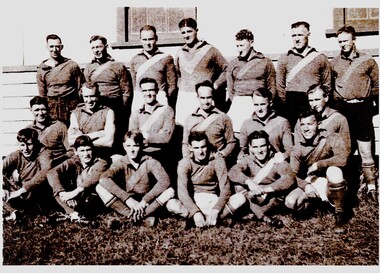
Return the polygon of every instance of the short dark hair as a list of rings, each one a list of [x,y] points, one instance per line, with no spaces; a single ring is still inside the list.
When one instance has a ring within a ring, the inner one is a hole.
[[[156,80],[152,78],[146,77],[144,78],[142,78],[139,83],[140,89],[141,87],[141,85],[147,83],[153,83],[155,86],[155,90],[158,91],[159,87],[158,89],[158,84]]]
[[[263,87],[259,88],[252,93],[252,98],[254,94],[255,95],[265,98],[268,98],[269,101],[272,101],[273,95],[271,91],[266,88],[261,88]]]
[[[252,41],[254,40],[254,36],[252,32],[250,30],[246,29],[243,29],[239,31],[235,36],[235,37],[237,41],[246,40]]]
[[[336,34],[336,36],[337,36],[342,33],[344,32],[347,33],[351,34],[353,39],[357,38],[356,37],[356,32],[354,27],[347,25],[342,26],[344,27],[339,28]]]
[[[269,135],[263,130],[259,130],[261,131],[254,131],[250,134],[249,135],[247,139],[249,145],[251,144],[252,140],[257,139],[261,139],[261,138],[265,139],[267,145],[271,144],[270,143],[269,139]]]
[[[197,28],[197,23],[195,19],[191,18],[185,18],[181,20],[178,25],[179,28],[188,27],[190,27],[196,30]]]
[[[207,87],[211,88],[212,92],[212,96],[214,97],[214,94],[215,90],[213,85],[210,81],[206,80],[206,81],[201,82],[195,85],[196,92],[198,95],[198,91],[200,87]]]
[[[141,37],[141,32],[144,31],[152,31],[154,34],[156,40],[158,39],[157,32],[156,28],[154,26],[150,25],[144,25],[140,30],[140,35]]]
[[[47,98],[46,97],[37,96],[33,97],[30,101],[30,107],[32,107],[34,105],[44,105],[47,109],[47,110],[49,109],[48,102]]]
[[[94,35],[90,37],[90,39],[89,43],[93,43],[92,42],[97,40],[101,40],[104,45],[107,45],[107,40],[104,36],[98,35]]]
[[[144,145],[144,138],[142,133],[138,130],[130,130],[132,131],[128,131],[124,136],[124,143],[127,139],[131,139],[137,144],[141,147],[145,146]]]
[[[56,40],[58,39],[62,44],[62,41],[60,37],[58,35],[54,34],[50,34],[46,36],[46,42],[48,42],[48,40]]]
[[[310,28],[310,24],[304,21],[299,21],[297,22],[296,22],[292,24],[291,25],[291,29],[296,28],[298,28],[300,26],[304,26],[309,32]]]
[[[323,85],[319,84],[315,84],[311,85],[307,91],[307,95],[308,95],[315,92],[318,88],[319,89],[323,91],[323,95],[324,97],[328,97],[330,92],[329,88]]]
[[[206,143],[209,148],[210,144],[209,140],[205,132],[203,131],[191,131],[189,135],[188,142],[191,146],[191,142],[196,141],[200,142],[198,141],[206,140]]]
[[[314,116],[317,120],[318,116],[318,112],[314,109],[308,108],[310,109],[305,110],[300,113],[299,112],[298,119],[299,120],[303,119],[301,118],[306,118],[312,116]]]
[[[32,140],[32,141],[34,144],[39,143],[38,134],[38,133],[35,129],[29,128],[26,128],[19,130],[16,137],[18,142],[26,143],[28,140]]]
[[[81,135],[76,138],[74,143],[73,145],[76,150],[80,147],[87,146],[91,146],[89,147],[94,148],[94,145],[92,140],[89,136],[85,135]]]

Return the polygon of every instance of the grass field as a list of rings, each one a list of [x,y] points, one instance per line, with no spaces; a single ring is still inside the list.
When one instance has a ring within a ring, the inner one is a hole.
[[[204,229],[193,228],[188,230],[183,230],[183,221],[172,218],[160,219],[156,227],[134,226],[126,224],[118,229],[107,228],[107,219],[108,215],[104,215],[98,227],[85,226],[66,222],[53,225],[46,223],[44,216],[36,216],[22,225],[17,225],[3,222],[3,265],[379,265],[379,208],[361,201],[354,209],[354,215],[347,225],[348,229],[347,234],[337,235],[333,233],[334,214],[317,211],[310,219],[299,221],[293,220],[289,214],[281,213],[279,217],[284,221],[285,227],[280,230],[252,220],[242,220],[234,224]]]

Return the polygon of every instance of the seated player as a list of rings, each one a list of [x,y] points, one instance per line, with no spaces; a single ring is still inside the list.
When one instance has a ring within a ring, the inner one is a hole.
[[[190,133],[189,138],[189,147],[191,154],[183,158],[178,165],[178,199],[172,199],[168,201],[167,206],[168,211],[176,215],[186,218],[194,223],[196,227],[214,226],[221,220],[234,213],[246,200],[244,195],[240,193],[231,196],[230,184],[227,174],[227,168],[224,159],[220,155],[211,153],[211,146],[205,132],[199,132],[195,131]]]
[[[29,213],[36,208],[43,202],[44,195],[43,186],[46,182],[46,173],[51,167],[52,162],[51,151],[45,148],[38,139],[38,132],[30,128],[21,129],[17,134],[17,139],[20,150],[10,153],[3,161],[3,214],[8,215],[5,220],[14,221],[12,220],[21,221]]]
[[[64,210],[66,214],[60,214],[56,220],[71,220],[71,222],[87,223],[86,215],[95,215],[99,208],[99,204],[102,204],[95,192],[95,186],[98,184],[100,176],[109,167],[105,160],[97,158],[93,153],[94,145],[90,137],[86,135],[81,135],[74,141],[75,154],[72,158],[68,159],[48,172],[47,176],[49,185],[51,186],[55,198],[57,202]]]
[[[157,220],[155,212],[160,208],[165,205],[168,200],[174,196],[174,190],[170,187],[170,181],[168,176],[160,162],[153,158],[144,154],[143,150],[144,144],[143,134],[138,131],[128,131],[125,136],[123,145],[126,152],[126,155],[114,162],[106,172],[102,174],[100,182],[96,187],[97,192],[106,206],[114,210],[119,214],[130,220],[134,223],[139,223],[143,222],[148,225],[154,226]]]
[[[73,145],[77,137],[81,135],[86,135],[90,137],[93,142],[97,156],[107,160],[116,152],[112,149],[117,145],[114,141],[115,133],[116,129],[115,124],[115,115],[112,109],[101,104],[99,100],[100,96],[98,85],[91,85],[86,83],[82,85],[82,95],[84,103],[79,104],[75,110],[70,114],[70,126],[68,130],[68,140],[70,145]]]
[[[290,161],[291,167],[296,177],[298,187],[288,194],[285,200],[285,205],[291,209],[302,213],[313,200],[319,200],[333,206],[335,211],[335,222],[334,233],[345,233],[345,194],[347,186],[341,169],[346,165],[350,152],[341,135],[337,134],[330,134],[326,136],[319,131],[316,111],[311,110],[300,114],[299,121],[301,131],[304,141],[296,144],[291,154]]]
[[[67,159],[67,152],[69,149],[67,127],[64,123],[58,120],[54,120],[50,117],[48,105],[48,101],[46,97],[36,96],[30,100],[30,108],[32,113],[34,117],[34,120],[32,124],[27,127],[34,129],[38,132],[39,136],[39,141],[48,149],[52,151],[52,155],[53,161],[52,166],[55,166]]]
[[[275,152],[269,141],[269,136],[264,130],[252,132],[248,137],[248,145],[249,155],[244,157],[238,161],[236,165],[231,168],[228,174],[231,181],[235,187],[236,192],[245,192],[249,205],[250,209],[254,214],[258,220],[262,221],[276,227],[283,227],[282,221],[271,217],[270,214],[277,206],[281,204],[291,188],[295,185],[295,178],[288,162],[284,160],[280,160],[274,156]]]
[[[248,153],[248,144],[247,140],[249,135],[254,131],[259,130],[264,130],[269,136],[269,140],[277,154],[283,158],[288,160],[293,143],[290,124],[285,118],[277,115],[276,111],[272,108],[273,104],[272,99],[272,92],[264,88],[260,88],[253,92],[252,96],[254,113],[253,111],[252,117],[244,121],[240,130],[240,145],[241,151],[238,158],[240,158]]]

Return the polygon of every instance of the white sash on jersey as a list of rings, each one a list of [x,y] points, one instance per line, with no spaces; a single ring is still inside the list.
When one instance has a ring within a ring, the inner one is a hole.
[[[303,68],[318,56],[322,53],[313,51],[305,57],[294,67],[293,67],[289,73],[286,78],[286,84],[288,85],[291,81],[302,69]]]
[[[113,61],[109,61],[106,63],[101,65],[95,69],[91,76],[91,79],[92,81],[104,71],[108,68],[109,68],[112,62]]]
[[[192,74],[199,63],[207,53],[212,47],[213,46],[206,44],[208,45],[203,46],[201,49],[196,52],[194,58],[188,61],[186,59],[182,49],[180,49],[178,54],[180,69],[181,69],[185,70],[188,74]]]
[[[157,108],[156,109],[149,117],[140,128],[141,131],[146,132],[150,129],[150,128],[158,119],[164,112],[166,110],[166,106],[162,106]]]
[[[138,67],[136,74],[136,86],[139,86],[139,82],[141,79],[144,73],[152,66],[156,63],[164,58],[170,56],[166,53],[159,53],[161,54],[157,54],[150,58]]]
[[[213,113],[200,123],[195,126],[192,130],[193,131],[206,131],[206,130],[210,125],[213,122],[221,115],[217,113]]]

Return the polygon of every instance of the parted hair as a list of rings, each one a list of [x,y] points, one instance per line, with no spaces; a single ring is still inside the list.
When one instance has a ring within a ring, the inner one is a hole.
[[[46,42],[48,42],[48,40],[56,40],[58,39],[61,43],[62,41],[61,39],[58,35],[54,34],[50,34],[46,36]]]
[[[159,87],[158,89],[158,84],[156,80],[152,78],[146,77],[145,77],[141,79],[139,83],[140,88],[142,84],[149,83],[153,83],[155,86],[155,90],[158,91]]]
[[[43,105],[48,109],[49,109],[48,105],[48,101],[46,97],[38,96],[33,97],[30,101],[30,107],[32,107],[34,105]]]
[[[18,142],[22,142],[25,143],[29,140],[33,140],[32,141],[34,144],[39,143],[38,137],[38,133],[35,129],[29,128],[25,128],[18,131],[18,132],[16,137]]]
[[[132,131],[128,131],[124,136],[124,143],[127,139],[131,139],[137,144],[141,147],[145,146],[144,145],[144,138],[142,133],[138,130],[130,130]]]
[[[215,90],[213,85],[210,81],[206,80],[207,81],[204,81],[195,85],[195,89],[198,95],[198,89],[201,87],[207,87],[211,88],[212,92],[212,95],[214,98],[214,94]]]
[[[141,32],[144,31],[152,31],[154,34],[156,40],[158,39],[157,35],[157,31],[155,27],[151,25],[144,25],[140,30],[140,34],[141,36]]]
[[[191,146],[191,142],[196,141],[200,142],[198,141],[206,140],[206,143],[209,148],[210,144],[208,137],[204,131],[191,131],[189,135],[188,142]]]
[[[76,150],[80,147],[87,146],[89,146],[93,148],[94,146],[92,139],[89,136],[85,135],[80,135],[82,136],[78,136],[75,140],[74,145],[73,145]]]
[[[197,23],[195,19],[191,18],[185,18],[181,20],[178,25],[179,28],[188,27],[190,27],[196,30],[197,28]]]
[[[305,118],[312,116],[314,116],[317,120],[318,116],[318,112],[314,109],[308,108],[310,109],[305,110],[298,115],[298,120],[302,120],[300,119]]]
[[[326,97],[328,96],[330,92],[328,87],[327,87],[323,85],[318,84],[315,84],[311,85],[307,91],[307,95],[314,93],[315,91],[319,89],[323,91],[323,96]]]
[[[259,88],[253,92],[252,96],[255,95],[265,98],[268,98],[269,101],[273,101],[272,100],[273,95],[271,91],[266,88],[261,88],[263,87]]]
[[[247,141],[248,139],[248,144],[251,144],[252,140],[257,139],[261,139],[261,138],[265,139],[266,143],[267,144],[271,143],[269,141],[269,135],[263,130],[259,130],[261,131],[254,131],[248,136]]]
[[[300,26],[304,26],[309,32],[310,28],[310,24],[304,21],[299,21],[297,22],[296,22],[292,24],[291,25],[291,29],[296,28],[298,28]]]
[[[357,38],[356,37],[356,32],[354,27],[347,25],[342,26],[344,27],[339,28],[336,34],[337,36],[342,33],[344,32],[347,33],[351,34],[353,39]]]
[[[89,43],[93,42],[94,41],[98,40],[102,41],[103,45],[107,45],[107,40],[104,36],[98,35],[94,35],[90,37],[90,39]]]

